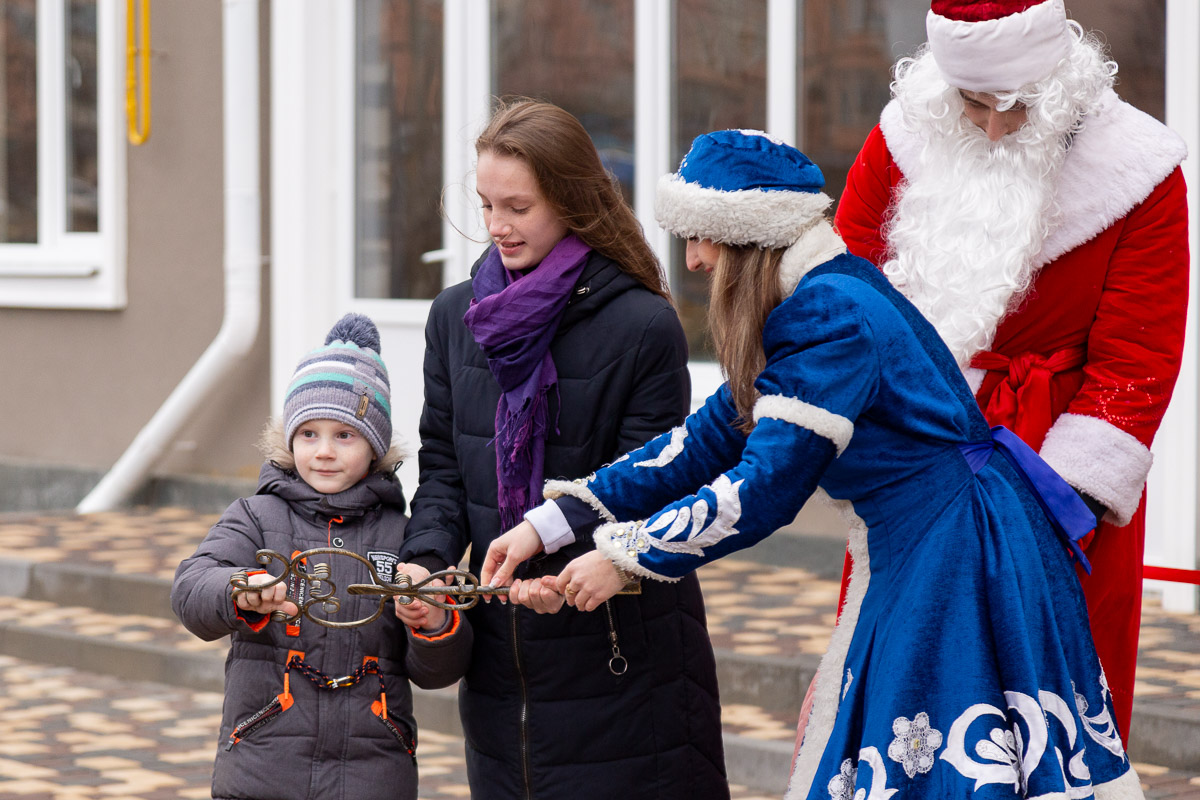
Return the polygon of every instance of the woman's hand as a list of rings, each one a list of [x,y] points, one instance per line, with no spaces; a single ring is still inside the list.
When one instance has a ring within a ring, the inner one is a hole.
[[[591,611],[597,608],[623,588],[625,582],[617,572],[614,564],[598,551],[591,551],[571,561],[558,576],[556,586],[557,590],[564,595],[567,604],[571,605],[582,611]]]
[[[561,609],[564,603],[564,598],[561,592],[556,588],[557,576],[544,576],[540,578],[525,580],[514,580],[510,587],[508,597],[513,603],[530,608],[538,613],[555,613]]]
[[[444,623],[448,612],[443,609],[427,604],[416,598],[407,604],[402,604],[397,596],[394,603],[394,614],[405,625],[414,629],[435,630],[441,628]],[[406,574],[414,585],[431,575],[427,569],[417,564],[401,563],[396,565],[396,574]],[[439,579],[428,584],[441,586],[446,584]],[[441,601],[445,602],[445,595],[436,597]]]
[[[489,547],[482,566],[480,579],[483,586],[507,586],[512,582],[514,572],[519,565],[543,550],[542,540],[533,525],[527,521],[523,522],[494,540]]]

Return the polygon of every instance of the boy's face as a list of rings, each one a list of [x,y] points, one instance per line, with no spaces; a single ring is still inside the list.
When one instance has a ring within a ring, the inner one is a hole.
[[[310,486],[323,494],[334,494],[349,488],[366,476],[374,456],[371,446],[358,430],[351,426],[334,420],[319,419],[306,422],[298,427],[292,441],[292,446],[298,474]]]

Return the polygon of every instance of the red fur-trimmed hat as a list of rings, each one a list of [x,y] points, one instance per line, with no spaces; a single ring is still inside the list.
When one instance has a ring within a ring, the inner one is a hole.
[[[1070,51],[1071,42],[1063,0],[933,0],[926,22],[928,40],[934,60],[946,81],[957,88],[980,92],[1012,91],[1046,78]]]

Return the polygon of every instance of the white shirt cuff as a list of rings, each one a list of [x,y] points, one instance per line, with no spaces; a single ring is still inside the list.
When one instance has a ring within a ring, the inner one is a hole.
[[[525,513],[524,518],[533,525],[543,543],[544,550],[548,555],[564,547],[575,542],[575,536],[564,514],[554,501],[549,500]]]

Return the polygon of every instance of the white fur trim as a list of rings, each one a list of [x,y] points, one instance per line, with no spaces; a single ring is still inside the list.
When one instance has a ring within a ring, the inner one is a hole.
[[[826,194],[791,191],[743,190],[729,192],[706,188],[683,180],[676,174],[662,176],[658,182],[655,206],[656,217],[661,227],[678,236],[689,239],[710,239],[716,242],[734,245],[756,244],[763,247],[777,248],[790,246],[815,220],[821,217],[833,200]]]
[[[831,505],[842,517],[849,529],[848,545],[853,561],[853,565],[844,605],[827,650],[821,661],[814,679],[813,704],[803,741],[796,759],[784,800],[797,800],[808,797],[811,785],[835,723],[841,699],[840,690],[846,657],[870,580],[870,566],[866,524],[855,512],[850,501],[833,499],[821,488],[812,495],[819,501]]]
[[[793,397],[778,395],[767,395],[760,398],[754,405],[753,416],[755,423],[764,418],[771,418],[794,424],[812,431],[834,443],[839,457],[849,444],[854,432],[854,423],[847,418]]]
[[[1186,144],[1177,134],[1158,121],[1123,101],[1110,89],[1102,98],[1098,110],[1085,119],[1083,128],[1074,138],[1057,179],[1055,200],[1062,212],[1063,224],[1048,236],[1035,260],[1035,267],[1041,267],[1095,237],[1128,214],[1168,177],[1187,155]],[[880,126],[890,153],[908,181],[920,180],[920,155],[924,144],[922,134],[906,129],[899,104],[894,100],[882,111]]]
[[[968,385],[973,395],[978,392],[982,384],[983,379],[986,375],[986,371],[975,367],[967,366],[962,371]]]
[[[1099,418],[1076,414],[1062,414],[1048,431],[1040,452],[1041,457],[1070,484],[1102,503],[1109,510],[1103,519],[1119,526],[1127,525],[1139,506],[1143,488],[1153,459],[1151,452],[1134,436]]]
[[[600,553],[626,572],[643,577],[665,582],[678,582],[681,578],[674,578],[662,575],[649,570],[640,564],[636,557],[629,556],[626,550],[613,540],[613,534],[623,532],[629,525],[638,523],[612,523],[599,526],[592,536]]]
[[[543,491],[543,497],[547,500],[553,500],[563,496],[571,496],[583,501],[604,518],[607,522],[616,522],[616,518],[592,492],[587,487],[585,481],[550,480],[546,482]]]
[[[977,92],[1013,91],[1046,78],[1070,51],[1071,43],[1063,0],[1046,0],[1019,12],[995,19],[978,21],[953,20],[928,11],[926,21],[928,42],[939,70],[951,86]]]
[[[780,284],[785,297],[792,293],[802,278],[812,269],[848,251],[846,245],[827,220],[821,219],[798,238],[784,253],[780,262]]]
[[[1144,800],[1145,796],[1140,783],[1140,779],[1131,763],[1129,769],[1118,778],[1105,783],[1093,785],[1095,800]]]

